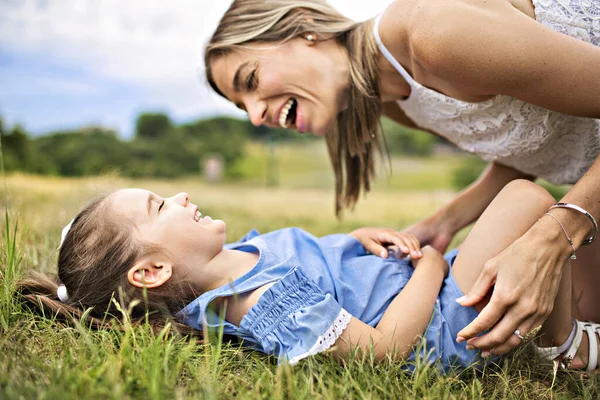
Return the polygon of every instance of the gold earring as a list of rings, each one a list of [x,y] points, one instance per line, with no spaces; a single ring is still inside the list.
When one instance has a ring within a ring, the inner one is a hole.
[[[315,39],[313,35],[312,34],[308,34],[306,37],[306,41],[307,40],[311,42],[313,42]]]

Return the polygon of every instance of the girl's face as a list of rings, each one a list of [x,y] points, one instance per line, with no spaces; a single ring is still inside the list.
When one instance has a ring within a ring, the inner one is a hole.
[[[126,217],[132,221],[136,227],[141,240],[161,246],[172,256],[177,265],[189,267],[206,263],[221,252],[226,238],[226,224],[220,220],[214,220],[210,217],[202,215],[197,206],[191,203],[187,193],[180,193],[170,198],[163,198],[149,191],[140,189],[122,189],[110,195],[111,208],[117,213]]]
[[[257,126],[262,125],[295,129],[300,133],[311,132],[316,135],[324,135],[333,127],[338,113],[347,107],[346,101],[349,77],[347,55],[335,40],[328,40],[312,42],[302,38],[295,38],[283,44],[261,43],[248,44],[245,48],[211,60],[210,66],[215,83],[221,92],[241,109],[247,112],[252,123]]]

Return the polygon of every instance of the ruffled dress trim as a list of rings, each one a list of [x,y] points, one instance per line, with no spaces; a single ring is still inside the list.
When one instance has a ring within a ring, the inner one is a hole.
[[[321,335],[320,335],[315,343],[309,351],[299,355],[289,360],[289,364],[293,365],[305,358],[320,353],[329,349],[336,342],[348,325],[352,317],[347,311],[342,308],[332,325]]]

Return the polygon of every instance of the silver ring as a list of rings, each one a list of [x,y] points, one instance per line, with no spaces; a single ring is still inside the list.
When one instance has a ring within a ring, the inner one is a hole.
[[[514,331],[514,335],[516,335],[520,340],[524,341],[525,339],[525,337],[521,335],[520,331],[521,330],[517,329]]]

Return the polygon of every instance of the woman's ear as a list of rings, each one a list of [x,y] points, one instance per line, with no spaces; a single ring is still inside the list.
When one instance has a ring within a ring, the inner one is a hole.
[[[128,280],[130,284],[136,287],[141,288],[145,287],[150,288],[155,288],[159,287],[169,280],[172,276],[173,264],[168,258],[156,255],[154,256],[149,256],[137,261],[129,270],[127,274]]]
[[[306,33],[302,35],[304,36],[303,37],[306,41],[309,46],[314,46],[317,42],[317,37],[316,33]]]

